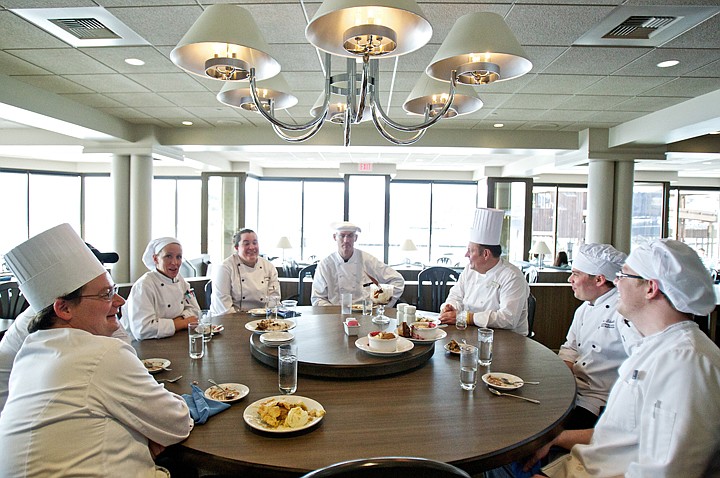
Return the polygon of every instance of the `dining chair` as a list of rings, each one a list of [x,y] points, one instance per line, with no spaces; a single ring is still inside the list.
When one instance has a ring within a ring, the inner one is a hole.
[[[533,338],[534,334],[534,323],[536,308],[536,298],[531,292],[528,297],[528,332],[527,337]]]
[[[433,266],[422,270],[418,275],[417,300],[417,306],[424,309],[423,294],[424,287],[423,282],[430,282],[430,310],[434,312],[440,312],[440,307],[446,298],[449,291],[447,284],[450,280],[457,282],[460,274],[451,268],[440,266]]]
[[[410,457],[381,457],[375,458],[353,460],[337,463],[311,472],[302,476],[301,478],[381,478],[389,477],[410,476],[414,478],[454,478],[459,477],[470,478],[469,474],[463,470],[447,463],[422,458]]]
[[[15,282],[6,283],[0,284],[0,318],[10,319],[14,319],[30,305]]]
[[[317,267],[317,263],[313,263],[301,269],[298,274],[298,280],[299,278],[298,287],[298,305],[309,305],[311,304],[304,301],[304,291],[305,283],[304,279],[307,277],[313,278]]]
[[[450,258],[446,256],[444,256],[437,259],[437,263],[440,264],[449,265],[450,261]]]
[[[212,280],[208,280],[204,287],[205,297],[205,309],[210,309],[211,302],[212,288]]]

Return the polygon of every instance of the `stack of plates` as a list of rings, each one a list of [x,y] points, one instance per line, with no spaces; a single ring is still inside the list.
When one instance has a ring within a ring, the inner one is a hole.
[[[290,342],[294,339],[294,335],[292,333],[284,331],[275,331],[269,332],[260,335],[260,341],[264,344],[270,346],[278,346]]]

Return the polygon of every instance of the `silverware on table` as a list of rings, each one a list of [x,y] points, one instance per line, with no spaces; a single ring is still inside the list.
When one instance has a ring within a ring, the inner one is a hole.
[[[528,384],[538,385],[540,382],[534,381],[523,381],[525,380],[512,381],[508,379],[505,377],[499,377],[499,378],[504,384],[515,386],[513,385]]]
[[[524,400],[534,403],[539,404],[540,402],[541,401],[537,400],[508,393],[502,392],[490,387],[488,387],[489,391],[494,394],[500,396],[507,396]]]
[[[184,376],[180,375],[179,376],[169,379],[160,379],[156,380],[160,383],[161,382],[173,383],[176,382],[182,378]]]

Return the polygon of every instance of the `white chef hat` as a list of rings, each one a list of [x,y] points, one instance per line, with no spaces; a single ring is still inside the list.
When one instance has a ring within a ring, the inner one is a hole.
[[[331,227],[335,230],[339,232],[353,232],[357,233],[361,232],[361,228],[350,222],[345,221],[333,223]]]
[[[34,236],[5,254],[5,261],[16,277],[21,290],[34,310],[38,312],[54,303],[57,298],[69,294],[107,271],[69,224],[61,224]]]
[[[710,275],[695,251],[682,242],[670,239],[660,239],[638,247],[633,250],[625,263],[639,275],[647,279],[653,279],[657,281],[660,289],[669,299],[674,307],[680,312],[698,315],[708,315],[715,307],[715,295]]]
[[[627,258],[626,254],[607,244],[590,243],[582,245],[576,255],[572,264],[572,268],[591,275],[603,275],[609,281],[614,281],[616,273],[620,271]]]
[[[477,208],[475,212],[474,220],[470,229],[470,242],[491,246],[500,244],[502,225],[505,212],[499,209]]]
[[[156,265],[153,258],[154,255],[159,253],[166,245],[174,243],[181,244],[179,240],[173,237],[163,237],[152,240],[149,242],[142,256],[142,260],[148,269],[152,270],[156,270]]]

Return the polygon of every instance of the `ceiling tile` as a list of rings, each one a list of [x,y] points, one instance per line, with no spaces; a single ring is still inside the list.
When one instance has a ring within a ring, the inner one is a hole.
[[[101,74],[114,73],[113,70],[76,49],[71,48],[67,49],[26,49],[21,51],[11,50],[12,53],[39,67],[47,70],[55,74],[63,75],[68,74]]]
[[[2,35],[0,35],[0,49],[16,49],[57,48],[70,48],[68,45],[54,36],[36,27],[31,23],[9,11],[0,11],[0,31],[2,31]]]
[[[11,54],[0,51],[0,71],[4,74],[9,76],[16,75],[46,75],[51,73]]]
[[[121,73],[173,73],[179,71],[178,67],[172,63],[168,57],[151,46],[133,46],[135,47],[115,48],[81,48],[82,52],[107,66],[116,72]],[[134,66],[124,62],[128,58],[134,58],[142,60],[146,63],[141,66]]]
[[[637,95],[669,80],[667,78],[655,77],[636,77],[614,76],[609,76],[599,80],[581,91],[583,95],[617,95],[632,96]]]
[[[102,93],[116,93],[139,92],[147,92],[147,89],[135,82],[122,75],[116,74],[107,74],[105,75],[65,75],[65,78],[82,85],[94,91]]]
[[[176,106],[169,101],[154,93],[149,92],[145,93],[139,93],[136,92],[132,93],[107,93],[106,96],[122,105],[132,107],[165,107]]]
[[[125,75],[130,79],[152,91],[157,92],[204,91],[203,86],[191,79],[187,73],[178,72],[180,73],[152,74],[145,74],[141,73],[129,74]]]
[[[542,72],[544,73],[555,74],[598,75],[611,74],[636,59],[649,52],[650,48],[619,48],[574,46],[567,50]]]
[[[14,79],[21,81],[56,94],[71,93],[91,93],[91,90],[77,83],[65,78],[53,75],[44,75],[42,76],[15,76]]]

